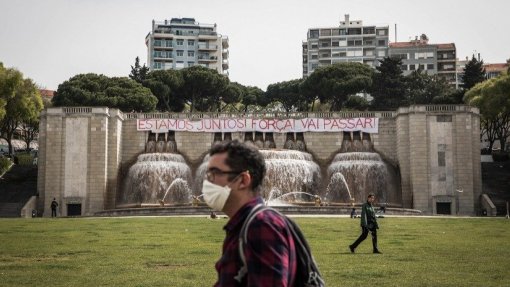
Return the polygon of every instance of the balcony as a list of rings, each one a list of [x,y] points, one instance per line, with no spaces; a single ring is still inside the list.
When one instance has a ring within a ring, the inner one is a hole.
[[[225,70],[229,69],[229,64],[228,60],[223,60],[222,66],[223,70]]]
[[[155,41],[154,44],[154,48],[156,48],[166,50],[173,50],[173,46],[172,42],[170,42],[164,43],[159,41]]]
[[[228,37],[223,37],[222,40],[222,47],[223,49],[227,49],[229,48],[229,44]]]
[[[198,57],[198,61],[201,62],[215,62],[219,59],[218,58],[217,56],[209,56],[199,55]]]
[[[203,50],[216,51],[218,48],[218,46],[216,45],[205,44],[199,43],[198,46],[198,50]]]

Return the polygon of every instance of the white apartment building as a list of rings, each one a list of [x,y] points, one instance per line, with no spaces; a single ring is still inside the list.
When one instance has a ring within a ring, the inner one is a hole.
[[[152,30],[147,35],[145,39],[148,53],[147,56],[147,62],[150,70],[180,69],[197,65],[217,70],[221,74],[228,76],[228,70],[229,66],[228,59],[228,37],[218,34],[216,30],[216,24],[204,24],[196,22],[194,18],[173,18],[170,20],[165,20],[162,22],[152,21]]]
[[[389,44],[389,56],[400,58],[403,62],[401,67],[404,75],[406,76],[417,70],[421,70],[430,75],[434,75],[437,74],[445,79],[451,85],[456,86],[457,82],[456,61],[456,47],[454,43],[430,44],[428,38],[424,33],[421,36],[407,42],[394,42]]]
[[[378,26],[372,25],[364,26],[362,20],[350,20],[348,14],[345,14],[345,21],[341,21],[339,27],[317,28],[309,28],[307,35],[307,40],[302,42],[303,66],[303,76],[305,77],[311,74],[316,68],[329,65],[340,62],[357,62],[366,64],[372,67],[379,66],[379,61],[388,56],[389,26]]]

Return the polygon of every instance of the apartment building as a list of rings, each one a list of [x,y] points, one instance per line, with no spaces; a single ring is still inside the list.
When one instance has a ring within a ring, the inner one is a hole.
[[[430,44],[428,38],[424,33],[421,36],[407,42],[398,42],[390,43],[388,52],[389,56],[400,58],[402,61],[402,68],[404,75],[409,75],[414,71],[419,69],[430,75],[440,75],[452,85],[456,85],[457,81],[456,52],[456,47],[454,43]]]
[[[216,24],[204,24],[196,22],[194,18],[173,18],[170,20],[165,20],[161,22],[152,21],[152,30],[147,35],[145,39],[148,53],[147,56],[147,61],[150,70],[180,69],[197,65],[217,70],[221,74],[228,76],[229,63],[228,58],[229,53],[228,51],[229,43],[227,37],[217,33],[217,28]]]
[[[370,25],[364,26],[362,20],[350,20],[349,14],[345,14],[345,20],[340,22],[340,25],[336,27],[320,28],[309,28],[307,35],[307,40],[302,42],[303,68],[303,77],[310,75],[313,71],[319,67],[325,66],[340,62],[357,62],[366,64],[373,67],[378,66],[379,61],[388,56],[389,26],[380,26]]]

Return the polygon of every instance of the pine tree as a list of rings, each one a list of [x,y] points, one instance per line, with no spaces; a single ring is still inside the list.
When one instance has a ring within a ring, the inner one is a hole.
[[[483,60],[477,60],[474,55],[473,55],[471,60],[465,65],[464,70],[463,83],[464,81],[463,87],[466,91],[470,89],[477,84],[477,83],[482,82],[485,80],[485,70],[483,66]]]

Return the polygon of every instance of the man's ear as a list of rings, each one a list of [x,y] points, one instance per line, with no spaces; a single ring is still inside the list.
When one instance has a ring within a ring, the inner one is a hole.
[[[250,185],[251,187],[251,180],[252,182],[251,174],[248,172],[243,172],[241,175],[241,181],[239,187],[240,188],[242,189],[249,188]]]

